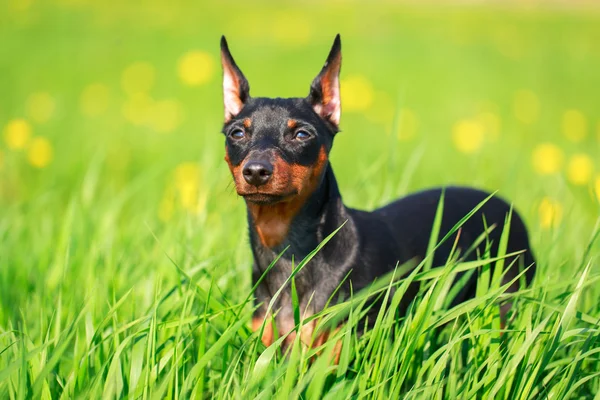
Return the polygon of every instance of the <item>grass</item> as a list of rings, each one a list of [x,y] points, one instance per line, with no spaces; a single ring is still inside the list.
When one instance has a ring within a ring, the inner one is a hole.
[[[291,3],[274,8],[265,3],[198,4],[153,2],[143,5],[64,1],[50,2],[8,2],[0,5],[0,129],[0,398],[334,398],[353,397],[462,398],[597,398],[600,391],[600,292],[598,262],[600,140],[598,111],[600,14],[596,11],[504,8],[423,8],[382,3],[375,6],[341,2],[301,8]],[[484,187],[511,200],[528,224],[539,265],[533,285],[513,295],[504,295],[497,276],[489,276],[489,263],[502,264],[502,253],[471,264],[424,265],[402,280],[380,281],[372,290],[390,300],[369,332],[356,336],[358,322],[368,304],[363,293],[318,315],[323,326],[335,326],[342,316],[348,320],[324,346],[319,357],[296,344],[287,358],[274,345],[266,349],[249,329],[252,290],[244,206],[234,193],[223,157],[222,112],[217,52],[220,34],[226,33],[233,53],[257,95],[304,96],[338,30],[342,35],[344,59],[342,132],[337,136],[331,160],[347,205],[370,209],[417,189],[455,183]],[[479,274],[478,298],[449,310],[446,298],[453,293],[446,283],[460,269]],[[422,281],[422,289],[406,318],[398,318],[394,309],[410,281]],[[497,304],[512,300],[518,312],[506,327],[501,329]],[[343,344],[339,366],[332,365],[328,356],[339,339]],[[187,55],[201,54],[191,73],[181,71]],[[547,144],[554,150],[534,156]]]

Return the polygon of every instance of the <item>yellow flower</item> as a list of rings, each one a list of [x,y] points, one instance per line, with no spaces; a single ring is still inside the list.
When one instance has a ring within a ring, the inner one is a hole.
[[[597,199],[600,203],[600,176],[599,174],[596,178],[595,185],[595,194],[597,198]]]
[[[178,73],[179,77],[184,84],[191,86],[196,86],[204,84],[211,80],[216,70],[216,63],[212,55],[204,51],[198,50],[193,50],[186,53],[179,59],[178,66]]]
[[[551,143],[542,143],[535,148],[532,155],[532,163],[535,171],[539,174],[544,175],[553,174],[561,170],[564,160],[564,155],[561,149],[557,146]]]
[[[398,124],[398,129],[397,134],[398,140],[403,141],[409,140],[413,138],[416,134],[418,127],[418,120],[415,114],[412,110],[406,108],[402,108],[400,112]]]
[[[484,127],[479,121],[467,119],[458,122],[454,125],[452,135],[453,142],[456,148],[461,152],[468,154],[474,153],[482,147],[484,140]]]
[[[29,139],[31,135],[32,130],[30,124],[26,120],[22,119],[16,119],[11,121],[5,126],[4,131],[4,138],[8,148],[14,150],[19,150],[25,148]]]
[[[363,111],[369,108],[373,102],[374,92],[372,85],[364,76],[358,75],[354,75],[348,77],[341,81],[341,85],[342,109],[345,111]]]
[[[587,122],[586,118],[582,112],[578,110],[572,109],[567,111],[563,114],[562,123],[562,127],[563,133],[566,138],[574,142],[579,142],[584,139],[587,133]]]
[[[562,206],[559,202],[551,199],[545,196],[540,203],[538,210],[540,224],[542,228],[547,229],[552,227],[556,227],[559,225],[562,218],[563,211]]]
[[[169,99],[155,102],[149,115],[149,123],[152,128],[158,132],[163,133],[169,133],[178,128],[183,118],[183,113],[181,105],[177,100]]]
[[[132,123],[136,125],[142,125],[148,122],[151,117],[151,113],[154,104],[154,100],[145,94],[139,93],[130,98],[123,104],[122,111],[124,116]]]
[[[47,122],[51,118],[54,113],[55,109],[55,102],[53,98],[50,94],[43,92],[35,93],[29,96],[27,100],[26,105],[27,112],[31,119],[39,123]]]
[[[145,62],[136,62],[127,67],[123,72],[121,82],[124,91],[130,96],[134,96],[140,94],[147,94],[153,86],[155,81],[155,69],[152,64]]]
[[[572,156],[569,162],[567,169],[567,175],[568,179],[572,184],[577,185],[587,185],[592,178],[594,166],[592,159],[586,154],[577,154]]]
[[[527,124],[531,124],[537,121],[539,117],[540,105],[539,100],[536,94],[529,90],[520,90],[515,93],[513,107],[515,117],[521,122]]]
[[[283,44],[294,45],[302,45],[308,43],[311,37],[312,29],[311,20],[304,15],[303,15],[296,11],[292,12],[280,12],[272,18],[272,26],[274,38]]]
[[[198,210],[200,197],[199,199],[200,175],[200,169],[197,163],[187,162],[179,165],[175,170],[175,186],[180,201],[180,205],[185,209],[192,212]]]
[[[52,160],[53,156],[53,150],[50,142],[46,138],[42,137],[36,137],[32,139],[32,140],[28,148],[28,159],[31,165],[37,168],[43,168],[47,166]]]
[[[80,100],[80,107],[83,114],[90,117],[95,117],[104,113],[107,109],[109,104],[110,94],[108,87],[100,83],[95,83],[87,86],[82,92]]]

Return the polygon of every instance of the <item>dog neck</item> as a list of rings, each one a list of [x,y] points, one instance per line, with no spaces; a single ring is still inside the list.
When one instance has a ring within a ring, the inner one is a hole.
[[[268,263],[260,266],[266,268],[272,260],[264,260],[258,255],[277,255],[287,248],[283,258],[295,258],[298,262],[317,247],[319,243],[347,220],[346,213],[332,168],[328,165],[315,191],[304,198],[298,196],[290,201],[277,203],[272,205],[260,205],[247,203],[251,243],[258,264]]]

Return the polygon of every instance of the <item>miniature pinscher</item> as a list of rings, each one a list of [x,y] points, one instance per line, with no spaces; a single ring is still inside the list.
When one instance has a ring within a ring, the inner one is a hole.
[[[231,171],[237,192],[246,202],[251,247],[254,259],[252,275],[254,283],[260,282],[255,292],[257,309],[253,317],[253,329],[260,329],[265,318],[273,316],[279,336],[289,334],[284,341],[286,348],[296,337],[290,285],[281,292],[272,311],[267,308],[273,296],[286,282],[292,272],[293,260],[301,260],[317,247],[331,233],[344,225],[294,278],[300,307],[306,317],[322,310],[338,286],[340,295],[348,296],[351,290],[355,292],[409,260],[422,259],[426,256],[435,216],[443,191],[444,199],[440,236],[444,236],[468,213],[489,197],[488,193],[475,189],[458,187],[436,188],[413,194],[370,212],[348,208],[343,203],[329,158],[334,139],[339,130],[341,111],[340,91],[341,41],[337,35],[323,68],[312,82],[308,96],[299,98],[251,98],[249,84],[231,55],[225,37],[221,38],[221,53],[225,116],[223,130],[226,140],[226,161]],[[489,232],[486,242],[491,245],[490,254],[495,255],[507,215],[512,211],[510,204],[494,196],[463,224],[460,230],[436,249],[433,258],[433,266],[445,265],[453,248],[469,249],[491,225],[497,227]],[[525,225],[517,213],[513,211],[510,220],[507,254],[522,251],[507,261],[506,266],[518,256],[520,265],[527,268],[525,278],[528,285],[533,278],[535,265]],[[474,297],[477,278],[474,274],[456,298],[455,303]],[[323,339],[313,337],[314,322],[300,328],[300,340],[308,345]],[[272,344],[275,335],[271,323],[263,331],[262,340],[265,345]],[[483,254],[486,243],[480,243],[477,250],[464,255],[464,260],[472,260]],[[503,275],[503,283],[511,282],[519,273],[518,268],[511,268]],[[411,291],[401,307],[405,310],[416,293]],[[262,279],[268,267],[285,250],[284,254]],[[516,282],[508,290],[515,291],[520,286]]]

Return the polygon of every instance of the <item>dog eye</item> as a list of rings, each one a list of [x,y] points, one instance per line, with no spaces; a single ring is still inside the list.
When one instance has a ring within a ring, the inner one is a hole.
[[[241,129],[237,129],[230,133],[230,136],[234,139],[241,139],[245,137],[245,133]]]
[[[311,136],[309,133],[303,130],[298,130],[300,131],[297,131],[294,137],[296,139],[301,140],[305,140],[310,138]]]

